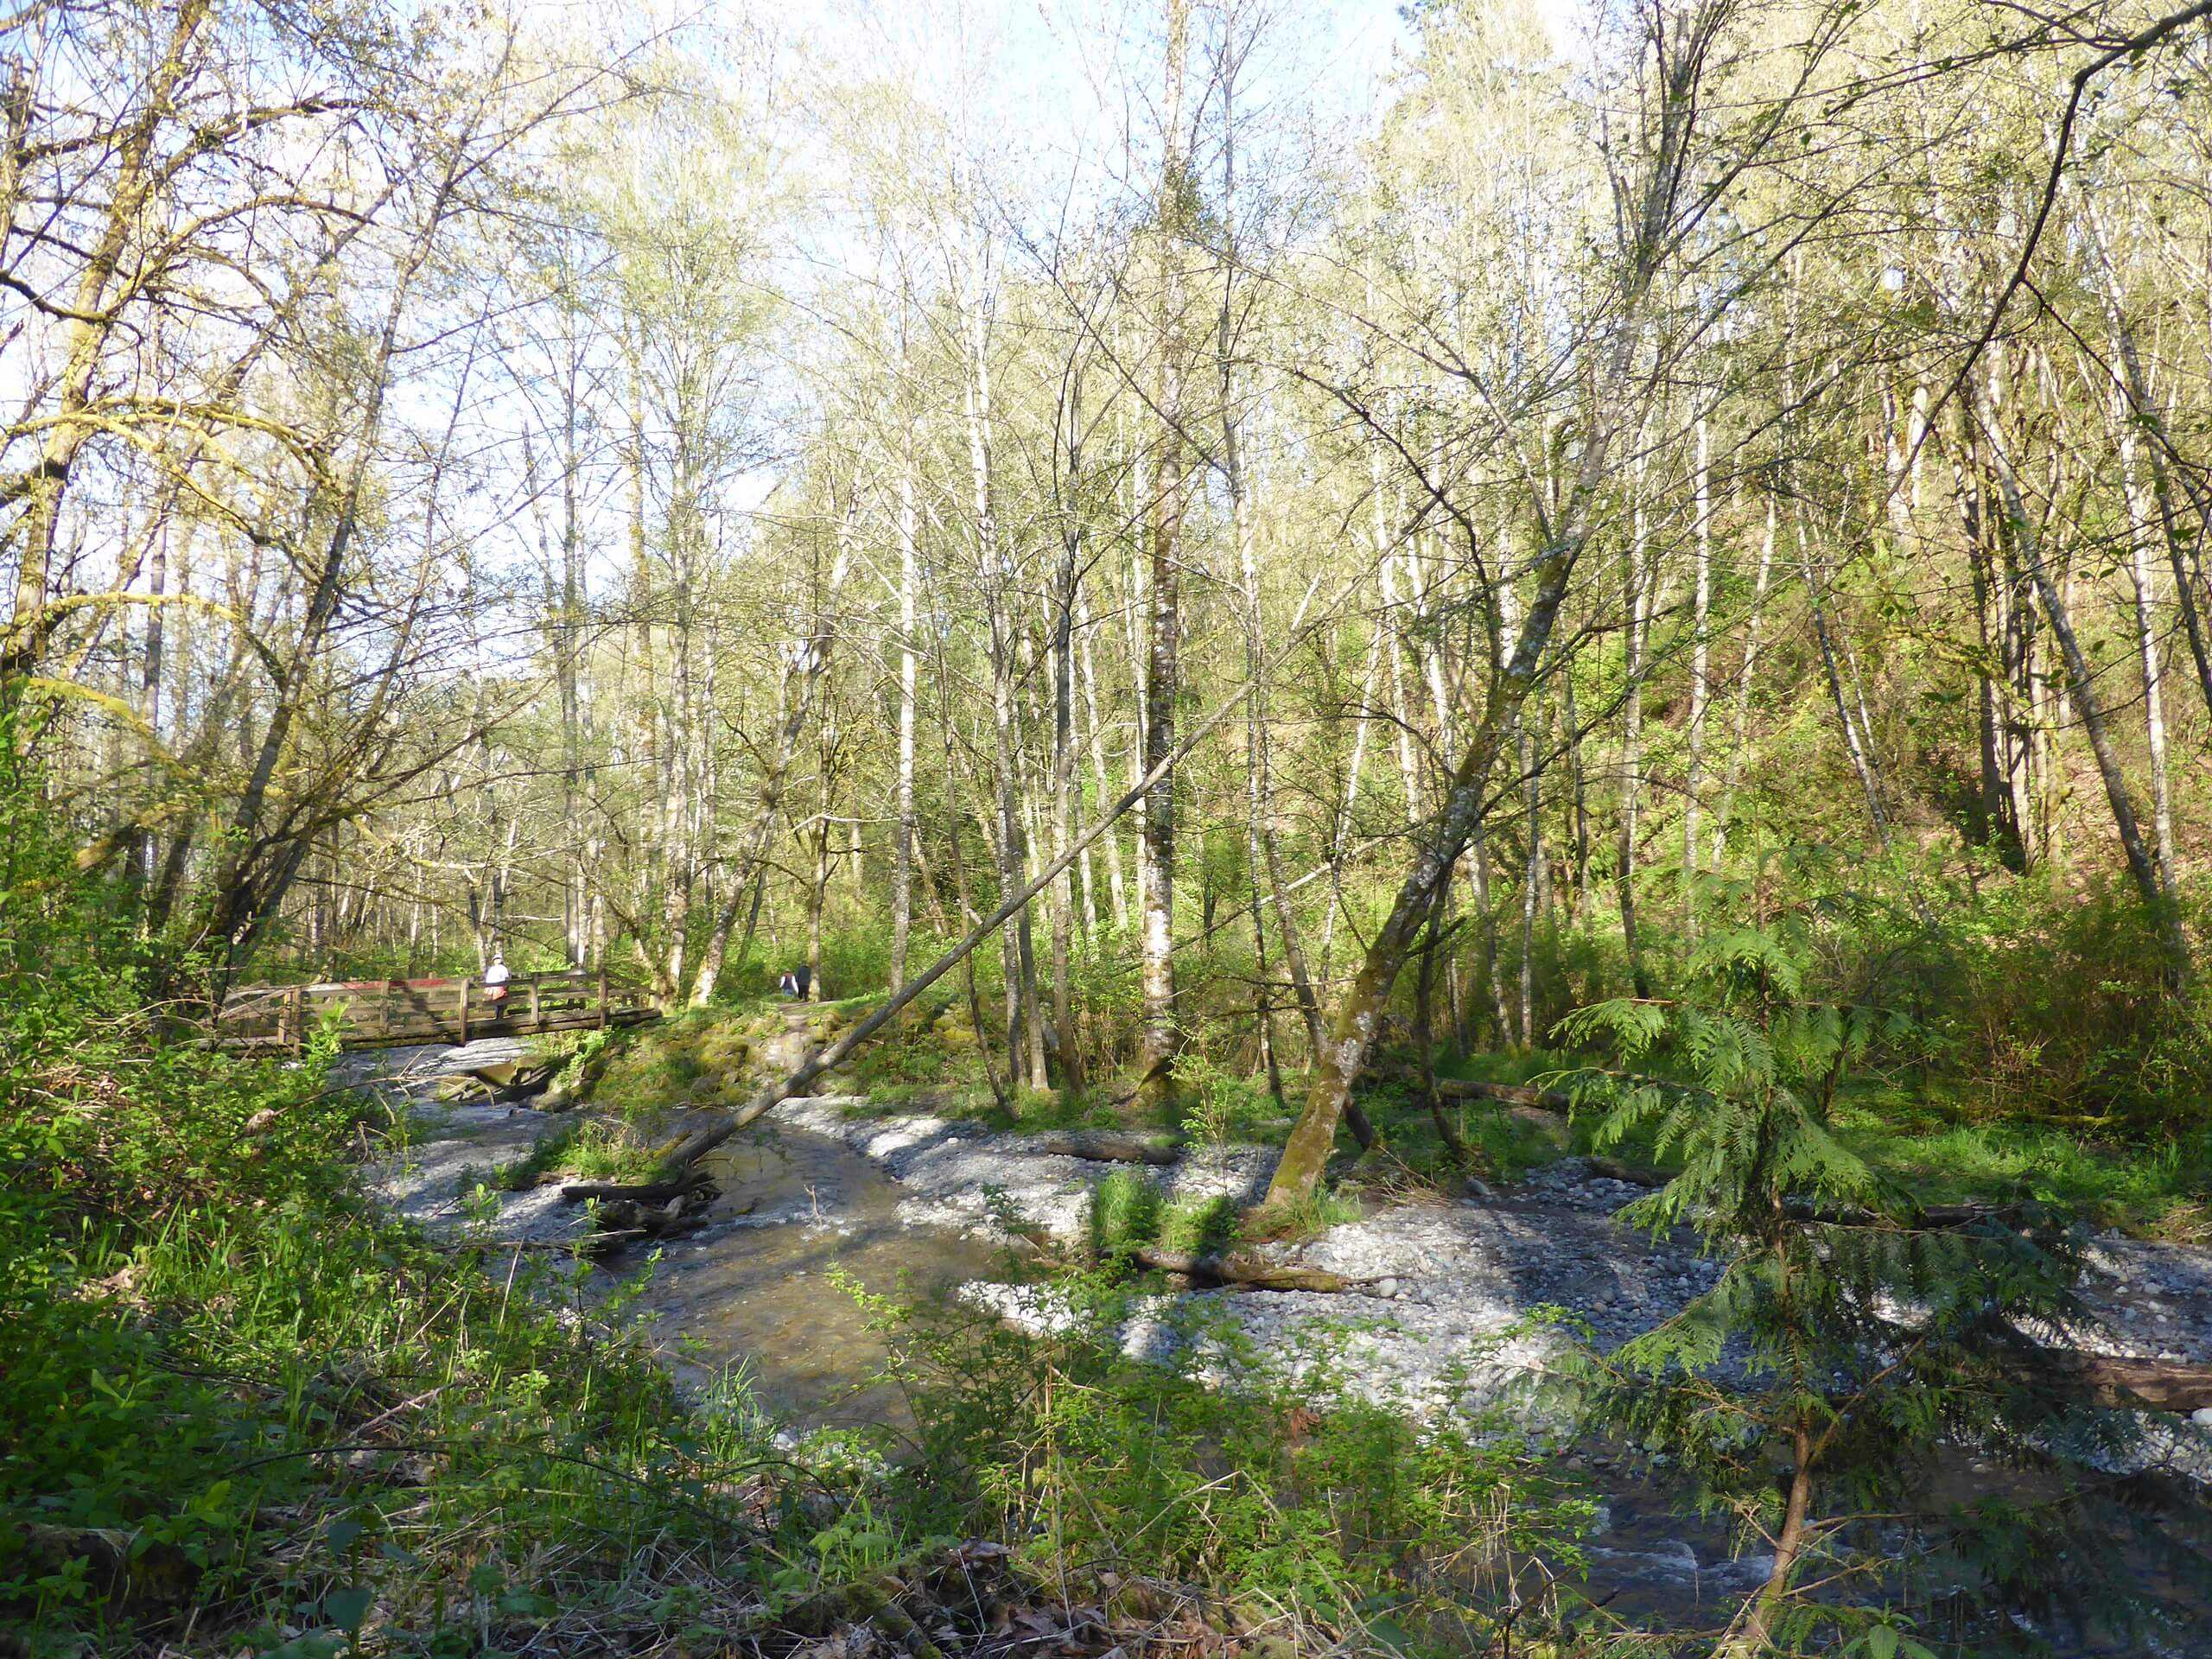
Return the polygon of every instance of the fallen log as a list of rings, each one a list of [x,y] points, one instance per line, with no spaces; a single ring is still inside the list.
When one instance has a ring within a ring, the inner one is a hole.
[[[2053,1351],[2054,1357],[2060,1357],[2076,1376],[2110,1403],[2172,1413],[2190,1413],[2212,1407],[2212,1365],[2120,1357]]]
[[[1795,1219],[1836,1226],[1952,1229],[2005,1217],[2002,1207],[1973,1203],[1923,1205],[1894,1216],[1859,1206],[1827,1206],[1799,1198],[1784,1202],[1785,1211]],[[1672,1171],[1593,1154],[1586,1160],[1594,1173],[1621,1182],[1654,1189],[1666,1185],[1675,1176]]]
[[[641,1228],[598,1231],[570,1237],[546,1239],[506,1238],[486,1241],[467,1240],[435,1243],[435,1247],[448,1255],[496,1254],[505,1255],[551,1255],[570,1256],[592,1256],[651,1236],[646,1230]]]
[[[699,1172],[688,1172],[677,1177],[653,1183],[577,1182],[563,1185],[559,1196],[563,1203],[627,1201],[648,1204],[663,1203],[674,1198],[688,1198],[713,1187],[711,1179]]]
[[[1563,1115],[1572,1112],[1573,1099],[1562,1091],[1541,1089],[1528,1085],[1491,1083],[1474,1079],[1439,1078],[1434,1083],[1435,1092],[1446,1098],[1487,1100]]]
[[[1174,766],[1245,706],[1242,693],[1224,702],[1186,729],[1178,743],[1038,874],[980,921],[955,945],[825,1048],[810,1052],[788,1076],[760,1090],[745,1106],[702,1127],[673,1147],[664,1166],[671,1171],[685,1168],[791,1096],[804,1096],[816,1079],[833,1071],[1061,877],[1132,808],[1145,798]],[[1297,613],[1301,619],[1312,591]]]
[[[1170,1250],[1150,1246],[1137,1246],[1127,1252],[1130,1259],[1142,1266],[1160,1271],[1180,1274],[1202,1282],[1247,1289],[1284,1292],[1302,1291],[1331,1294],[1356,1293],[1380,1282],[1374,1279],[1353,1279],[1322,1269],[1274,1262],[1249,1255],[1201,1254]]]
[[[1613,1180],[1654,1189],[1666,1185],[1673,1178],[1673,1173],[1652,1166],[1632,1163],[1600,1155],[1592,1155],[1585,1159],[1593,1173]]]
[[[1182,1252],[1150,1245],[1124,1246],[1117,1255],[1136,1265],[1218,1287],[1273,1292],[1304,1291],[1322,1294],[1355,1294],[1380,1281],[1373,1279],[1353,1279],[1322,1269],[1270,1262],[1248,1254]],[[1026,1248],[1036,1262],[1051,1269],[1078,1265],[1060,1240],[1034,1226],[1017,1225],[1008,1229],[1009,1240]]]
[[[1147,1137],[1111,1131],[1077,1131],[1047,1133],[1023,1138],[1023,1149],[1046,1154],[1068,1156],[1091,1161],[1135,1163],[1158,1166],[1174,1164],[1180,1156],[1184,1142],[1170,1137]]]

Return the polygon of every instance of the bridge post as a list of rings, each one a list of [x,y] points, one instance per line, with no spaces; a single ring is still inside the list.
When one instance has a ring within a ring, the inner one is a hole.
[[[529,982],[530,1007],[530,1022],[533,1032],[543,1030],[543,1024],[541,1013],[539,981],[533,976]]]
[[[468,1003],[470,987],[467,978],[463,978],[458,988],[458,1041],[464,1046],[469,1039]]]
[[[604,1031],[609,1024],[607,976],[603,963],[597,973],[598,1027]]]

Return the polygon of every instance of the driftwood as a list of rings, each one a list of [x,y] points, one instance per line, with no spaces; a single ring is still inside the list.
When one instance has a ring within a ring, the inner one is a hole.
[[[2063,1354],[2052,1351],[2077,1376],[2113,1403],[2183,1414],[2212,1407],[2212,1365],[2168,1361],[2087,1354]]]
[[[1173,1138],[1148,1137],[1104,1130],[1079,1130],[1044,1134],[1023,1138],[1023,1149],[1040,1154],[1068,1156],[1087,1160],[1145,1164],[1151,1166],[1171,1166],[1180,1157],[1183,1142]]]
[[[1252,1255],[1200,1254],[1168,1250],[1149,1246],[1138,1246],[1127,1252],[1134,1262],[1156,1270],[1179,1274],[1204,1282],[1251,1290],[1332,1294],[1358,1293],[1379,1281],[1370,1279],[1352,1279],[1322,1269],[1273,1262]]]
[[[709,1207],[717,1191],[711,1184],[705,1184],[694,1195],[678,1196],[659,1205],[634,1199],[615,1199],[601,1205],[596,1214],[602,1230],[594,1248],[595,1253],[632,1242],[639,1237],[661,1239],[688,1234],[707,1224]]]
[[[647,1204],[658,1204],[709,1191],[713,1184],[709,1178],[698,1173],[689,1172],[673,1179],[648,1184],[629,1184],[609,1182],[581,1182],[564,1185],[559,1196],[565,1204],[588,1201],[632,1201]]]

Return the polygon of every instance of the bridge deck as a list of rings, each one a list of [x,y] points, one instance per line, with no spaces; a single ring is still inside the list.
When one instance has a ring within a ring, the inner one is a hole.
[[[454,979],[360,981],[278,987],[245,987],[232,992],[217,1020],[217,1039],[226,1048],[296,1050],[334,1008],[341,1022],[341,1046],[348,1049],[411,1043],[464,1043],[476,1038],[626,1026],[657,1020],[660,1014],[647,991],[600,974],[579,972],[518,977],[509,982],[505,998],[495,1000],[481,982]]]

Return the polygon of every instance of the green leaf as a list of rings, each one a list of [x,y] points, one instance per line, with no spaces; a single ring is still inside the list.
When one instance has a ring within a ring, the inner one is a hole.
[[[258,1659],[335,1659],[349,1644],[347,1637],[342,1632],[333,1630],[320,1630],[304,1634],[272,1649],[264,1650]]]
[[[324,1613],[335,1624],[350,1633],[357,1633],[373,1601],[373,1591],[367,1586],[355,1586],[331,1592],[324,1599]]]

